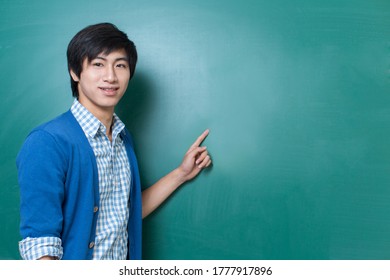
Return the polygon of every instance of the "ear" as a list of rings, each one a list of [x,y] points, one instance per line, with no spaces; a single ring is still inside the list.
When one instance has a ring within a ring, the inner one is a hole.
[[[79,82],[79,77],[75,74],[73,70],[70,70],[70,74],[72,78],[75,82]]]

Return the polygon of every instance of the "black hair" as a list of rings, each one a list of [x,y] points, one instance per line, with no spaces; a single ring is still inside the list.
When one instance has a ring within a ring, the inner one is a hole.
[[[73,37],[68,46],[67,52],[68,68],[69,74],[71,70],[79,77],[82,71],[83,60],[87,59],[90,61],[96,58],[100,53],[108,54],[116,50],[124,49],[127,55],[130,71],[130,79],[133,77],[137,61],[137,52],[134,43],[128,39],[127,34],[118,29],[116,26],[110,23],[100,23],[98,24],[88,26],[80,31]],[[74,81],[71,76],[71,81],[72,95],[77,98],[79,97],[78,88],[78,82]]]

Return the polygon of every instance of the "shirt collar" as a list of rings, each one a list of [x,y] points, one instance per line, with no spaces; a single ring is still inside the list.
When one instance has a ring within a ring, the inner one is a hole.
[[[94,139],[96,135],[100,129],[104,129],[103,130],[105,134],[105,126],[90,112],[76,99],[75,99],[71,107],[71,111],[74,116],[80,125],[86,135]],[[112,129],[112,139],[115,140],[118,135],[124,130],[125,126],[124,124],[114,112],[113,118]]]
[[[115,141],[116,137],[122,133],[122,130],[124,134],[126,132],[124,131],[125,125],[115,113],[114,112],[113,119],[112,136],[113,141]]]

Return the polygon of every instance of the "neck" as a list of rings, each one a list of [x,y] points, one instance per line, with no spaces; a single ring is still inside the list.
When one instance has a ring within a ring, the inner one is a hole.
[[[109,115],[100,117],[96,116],[95,117],[105,126],[106,130],[106,134],[110,141],[112,140],[112,130],[113,118],[113,114]]]
[[[93,113],[96,118],[105,126],[106,130],[106,134],[110,141],[112,141],[112,134],[113,116],[114,111],[109,112],[105,112],[97,112]]]
[[[110,140],[111,142],[112,136],[112,127],[113,121],[114,107],[110,107],[104,108],[95,106],[91,103],[79,98],[79,101],[81,105],[82,105],[91,113],[105,126],[106,130],[106,134],[107,136]]]

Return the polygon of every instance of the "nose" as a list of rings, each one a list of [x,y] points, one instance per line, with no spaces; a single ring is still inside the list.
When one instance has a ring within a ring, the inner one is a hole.
[[[103,79],[104,81],[109,83],[113,83],[117,81],[117,77],[114,67],[107,67],[107,68],[104,74]]]

